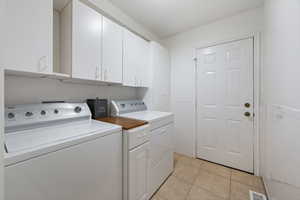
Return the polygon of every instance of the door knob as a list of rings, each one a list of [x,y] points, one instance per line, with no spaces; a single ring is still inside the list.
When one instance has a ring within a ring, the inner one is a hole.
[[[243,114],[247,117],[250,117],[251,115],[251,113],[250,112],[246,112]]]
[[[250,103],[246,103],[243,105],[247,108],[248,108],[252,105]]]

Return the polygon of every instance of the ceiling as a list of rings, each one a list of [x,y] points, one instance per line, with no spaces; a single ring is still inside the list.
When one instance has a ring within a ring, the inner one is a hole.
[[[121,9],[127,14],[161,38],[173,35],[177,33],[182,32],[194,27],[209,23],[222,18],[236,14],[243,11],[261,6],[265,0],[110,0],[113,4]]]

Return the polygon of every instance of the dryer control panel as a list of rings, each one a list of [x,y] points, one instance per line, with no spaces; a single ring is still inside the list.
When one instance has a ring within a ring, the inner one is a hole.
[[[114,116],[118,116],[118,115],[127,113],[132,112],[144,111],[147,110],[147,107],[145,103],[141,100],[135,100],[117,101],[113,100],[111,103],[111,115]]]

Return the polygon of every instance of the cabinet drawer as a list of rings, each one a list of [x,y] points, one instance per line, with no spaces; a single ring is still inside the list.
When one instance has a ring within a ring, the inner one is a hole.
[[[138,127],[137,128],[126,131],[127,136],[128,134],[129,149],[131,149],[146,142],[147,141],[149,141],[149,137],[150,129],[149,125],[146,125]]]

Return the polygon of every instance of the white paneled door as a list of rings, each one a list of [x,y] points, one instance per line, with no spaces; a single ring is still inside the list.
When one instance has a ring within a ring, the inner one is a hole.
[[[249,172],[253,172],[253,137],[254,133],[253,106],[253,75],[253,38],[242,40],[214,46],[197,50],[197,157],[210,161]]]

